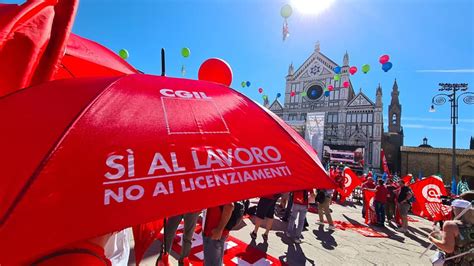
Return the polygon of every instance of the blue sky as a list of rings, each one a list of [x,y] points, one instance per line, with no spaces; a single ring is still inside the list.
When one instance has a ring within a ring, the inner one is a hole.
[[[474,92],[474,0],[337,0],[326,10],[318,15],[307,15],[295,9],[288,21],[291,35],[284,43],[281,37],[282,19],[279,8],[295,0],[264,0],[162,0],[134,1],[112,0],[81,0],[73,32],[96,41],[115,51],[125,48],[130,52],[129,62],[146,73],[160,74],[159,50],[163,46],[167,52],[167,75],[179,77],[182,63],[186,65],[188,78],[197,78],[198,67],[206,58],[219,57],[227,61],[233,69],[234,78],[232,86],[255,100],[262,101],[257,89],[261,86],[272,101],[278,92],[283,93],[288,66],[292,61],[297,68],[313,51],[315,42],[319,40],[321,44],[321,52],[340,64],[346,49],[350,56],[350,64],[359,67],[367,62],[373,69],[366,75],[358,73],[350,78],[357,92],[360,87],[371,99],[375,99],[375,90],[379,82],[383,86],[384,118],[386,118],[393,80],[397,78],[402,106],[402,122],[405,134],[405,145],[419,145],[425,135],[433,147],[451,147],[452,133],[449,121],[449,105],[437,106],[437,113],[428,113],[432,98],[437,92],[439,82],[463,82],[471,84],[470,91]],[[470,136],[474,136],[474,105],[460,104],[457,139],[458,147],[468,149]],[[381,70],[378,59],[381,54],[389,54],[394,67],[387,74]],[[180,54],[181,47],[190,47],[192,56],[184,60]],[[242,89],[239,84],[244,80],[252,83],[251,87]],[[436,70],[423,72],[419,70]],[[444,70],[453,71],[447,74]]]

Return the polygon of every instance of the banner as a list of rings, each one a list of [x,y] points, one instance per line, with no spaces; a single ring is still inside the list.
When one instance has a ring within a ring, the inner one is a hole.
[[[364,196],[365,216],[365,223],[368,224],[375,224],[377,223],[377,219],[374,204],[375,191],[365,190],[363,192]]]
[[[346,167],[344,170],[343,174],[344,178],[344,188],[339,188],[338,186],[337,191],[341,194],[341,198],[340,202],[344,202],[347,197],[349,197],[355,188],[361,184],[363,182],[357,176],[350,168]]]
[[[387,162],[384,152],[383,148],[382,150],[381,148],[381,156],[383,167],[384,172],[390,175],[390,172]]]
[[[443,181],[439,177],[435,176],[431,176],[429,177],[414,183],[409,186],[414,194],[415,200],[412,205],[412,209],[413,213],[417,215],[428,219],[434,221],[447,220],[451,218],[451,208],[448,206],[442,204],[440,196],[447,196]]]
[[[325,112],[316,112],[314,113],[308,113],[307,115],[306,124],[305,139],[316,151],[320,160],[322,160],[323,152],[323,140],[324,134],[325,116]]]

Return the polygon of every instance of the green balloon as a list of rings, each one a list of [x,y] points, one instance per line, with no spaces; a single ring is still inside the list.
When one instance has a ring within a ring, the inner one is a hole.
[[[368,64],[364,64],[362,67],[363,74],[364,72],[365,74],[369,72],[370,70],[370,65]]]
[[[125,60],[128,59],[129,55],[129,52],[125,49],[121,49],[119,52],[119,56],[123,59]]]
[[[301,96],[303,97],[307,96],[307,94],[304,90],[302,93],[301,91]]]
[[[287,18],[291,16],[292,12],[292,7],[288,4],[284,5],[281,9],[281,13],[280,11],[282,17],[286,19]]]
[[[242,80],[241,85],[243,89],[246,85],[246,82],[244,81],[243,82]]]
[[[334,79],[335,81],[339,81],[340,80],[340,76],[341,75],[338,74],[334,75]]]
[[[191,52],[190,53],[190,49],[185,47],[186,48],[182,48],[181,52],[182,56],[186,58],[189,57]]]
[[[268,98],[268,96],[266,95],[264,95],[262,96],[263,100],[267,100]]]

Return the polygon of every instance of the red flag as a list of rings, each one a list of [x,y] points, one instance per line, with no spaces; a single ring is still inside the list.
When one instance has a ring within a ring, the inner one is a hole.
[[[133,227],[133,232],[135,245],[134,248],[136,265],[140,265],[139,264],[142,259],[146,251],[153,242],[157,239],[160,234],[160,232],[163,227],[163,218],[155,221],[139,225]]]
[[[350,168],[346,167],[343,172],[344,178],[344,188],[340,188],[338,187],[337,189],[341,196],[341,202],[344,202],[347,197],[352,193],[354,189],[362,183],[361,179],[356,176],[356,175]]]
[[[435,176],[431,176],[422,180],[421,180],[414,183],[409,186],[414,193],[415,201],[412,205],[412,207],[414,214],[424,217],[430,220],[436,221],[445,220],[449,219],[451,215],[451,211],[450,207],[443,205],[441,201],[441,196],[446,196],[447,194],[443,181],[439,177]]]
[[[412,174],[409,174],[405,176],[401,179],[404,181],[405,185],[409,185],[411,182],[412,178]]]
[[[373,191],[368,190],[364,190],[363,194],[364,194],[365,217],[365,223],[368,224],[375,224],[377,223],[377,219],[375,211],[374,202],[375,192]]]
[[[390,172],[387,162],[384,152],[383,148],[382,150],[381,148],[381,157],[383,165],[383,168],[384,172],[388,174],[389,176],[390,174]]]

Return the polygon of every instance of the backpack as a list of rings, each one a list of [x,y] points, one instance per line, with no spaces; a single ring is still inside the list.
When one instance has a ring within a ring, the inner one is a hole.
[[[315,198],[316,202],[320,203],[324,203],[326,196],[324,190],[318,190]]]
[[[230,231],[231,230],[238,224],[239,224],[241,220],[242,220],[246,210],[245,205],[245,203],[238,201],[233,203],[234,207],[230,218],[225,227],[225,229]]]

